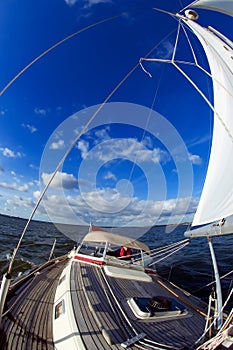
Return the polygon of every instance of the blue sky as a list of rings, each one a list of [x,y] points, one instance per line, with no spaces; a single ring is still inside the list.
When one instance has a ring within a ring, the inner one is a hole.
[[[171,57],[178,22],[169,16],[156,12],[153,6],[175,12],[187,5],[189,1],[163,0],[35,0],[2,0],[0,4],[0,91],[4,88],[16,74],[47,49],[74,32],[80,32],[51,51],[28,68],[0,97],[0,213],[28,218],[49,178],[63,155],[97,108],[129,73],[129,76],[109,98],[108,103],[94,119],[85,132],[78,140],[57,174],[37,211],[35,219],[78,224],[87,224],[91,221],[99,225],[148,226],[192,220],[202,188],[207,167],[211,141],[212,115],[205,103],[173,67],[167,64],[144,63],[144,67],[153,75],[151,79],[138,64],[139,60],[152,50],[150,57]],[[232,39],[232,27],[228,17],[200,10],[200,22],[207,26],[212,20],[216,29],[220,29]],[[193,74],[207,95],[211,98],[211,82],[193,69]],[[190,54],[185,43],[178,46],[177,56],[190,59]],[[202,65],[206,64],[199,45],[195,43]]]

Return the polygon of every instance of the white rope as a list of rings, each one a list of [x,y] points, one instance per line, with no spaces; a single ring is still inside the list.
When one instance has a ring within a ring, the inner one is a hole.
[[[204,331],[205,333],[207,330],[210,317],[211,308],[212,302],[213,301],[215,300],[212,296],[210,293],[208,307],[208,311],[206,319],[206,323]]]
[[[217,313],[214,318],[212,322],[209,326],[203,333],[199,339],[197,340],[195,344],[198,344],[204,337],[216,321],[219,315],[218,313]],[[223,311],[227,304],[233,292],[233,287],[231,291],[228,296],[228,297],[225,302],[223,306],[222,307],[220,312],[224,312]],[[213,339],[218,338],[218,340],[221,336],[222,331],[223,329],[223,325],[222,327],[217,334],[216,337],[212,338]],[[208,348],[202,348],[202,346],[201,346],[196,349],[210,349]],[[233,313],[233,310],[230,312]],[[208,342],[207,343],[208,345]]]
[[[212,338],[197,348],[196,350],[212,350],[217,349],[218,346],[222,344],[224,340],[226,340],[230,333],[232,332],[233,326],[231,326],[220,334],[219,333],[213,338]]]
[[[233,312],[233,307],[232,309],[226,320],[223,325],[219,332],[219,333],[224,330],[232,316]],[[223,310],[224,309],[231,297],[233,293],[233,288],[232,288],[230,293],[229,293],[227,298],[223,306]]]
[[[148,75],[149,75],[150,78],[152,78],[152,76],[150,72],[146,70],[142,64],[142,61],[145,60],[147,61],[148,60],[144,58],[140,58],[139,63],[143,71]]]

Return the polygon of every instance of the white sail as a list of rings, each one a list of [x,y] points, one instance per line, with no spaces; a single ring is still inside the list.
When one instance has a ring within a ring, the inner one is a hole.
[[[233,167],[232,163],[233,145],[233,60],[233,53],[232,49],[212,32],[200,26],[196,23],[190,20],[185,19],[185,23],[189,26],[199,39],[204,49],[208,59],[213,80],[214,98],[214,105],[215,109],[214,118],[214,126],[211,152],[207,174],[203,190],[197,211],[194,218],[192,226],[200,225],[216,221],[233,214]]]
[[[194,1],[189,7],[194,7],[212,10],[220,12],[233,16],[233,1],[231,0],[196,0],[198,1]]]

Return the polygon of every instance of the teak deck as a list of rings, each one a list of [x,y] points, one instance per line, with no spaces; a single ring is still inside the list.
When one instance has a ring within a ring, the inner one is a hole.
[[[165,283],[159,278],[155,276],[155,283],[147,283],[130,280],[107,277],[103,272],[102,268],[96,267],[89,265],[74,263],[72,271],[76,287],[75,289],[83,290],[87,300],[91,303],[92,314],[91,318],[96,317],[100,328],[106,331],[116,348],[122,343],[138,334],[146,333],[146,337],[140,341],[141,345],[145,348],[149,348],[153,345],[155,349],[157,343],[170,345],[170,349],[182,349],[192,345],[201,334],[205,324],[205,318],[198,313],[194,312],[190,305],[195,301],[195,309],[199,309],[201,313],[204,312],[203,304],[198,302],[198,300],[190,295],[184,296],[182,292],[178,289],[174,288],[179,301],[185,301],[188,312],[187,316],[177,317],[176,319],[166,318],[160,321],[142,320],[137,319],[132,312],[126,301],[129,297],[161,295],[174,298],[168,289],[164,288]],[[109,349],[105,346],[95,347],[89,342],[87,348],[94,349]],[[73,301],[77,306],[78,293],[73,293]],[[76,318],[80,320],[79,308],[77,308],[77,313]],[[136,349],[136,346],[131,346],[130,349]],[[82,313],[87,315],[87,309]],[[172,321],[173,327],[170,327]],[[86,330],[80,329],[81,332]]]
[[[185,296],[182,292],[175,288],[175,296],[166,287],[166,282],[162,281],[159,277],[155,277],[155,283],[144,283],[132,280],[116,279],[106,276],[102,268],[73,261],[71,272],[71,283],[70,288],[75,317],[77,324],[77,329],[87,350],[103,350],[110,349],[117,350],[122,349],[121,344],[141,333],[146,333],[146,337],[140,340],[141,348],[147,349],[155,347],[155,342],[170,345],[170,349],[180,349],[190,346],[201,334],[205,321],[204,317],[194,312],[190,305],[191,301],[196,303],[196,308],[202,309],[203,304],[199,304],[192,296]],[[7,302],[5,315],[3,317],[0,332],[0,350],[54,350],[54,345],[52,335],[53,302],[57,284],[61,273],[68,260],[64,259],[58,262],[53,262],[47,265],[38,273],[34,273],[29,280],[25,280],[26,285],[19,285],[11,290],[11,299]],[[160,322],[148,320],[140,320],[135,317],[126,301],[128,297],[146,296],[161,295],[185,299],[188,315],[171,321],[176,323],[176,327],[170,327],[171,319],[165,319]],[[139,346],[131,345],[130,349],[136,350]]]
[[[0,331],[0,350],[54,350],[52,335],[52,328],[53,306],[55,291],[61,273],[66,263],[65,261],[60,261],[62,262],[49,264],[40,272],[35,272],[27,282],[21,286],[13,288],[10,294],[13,297],[8,301],[5,309],[9,311],[3,316]]]

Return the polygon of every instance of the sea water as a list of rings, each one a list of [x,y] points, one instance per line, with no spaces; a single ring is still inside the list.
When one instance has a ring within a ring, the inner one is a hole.
[[[192,240],[189,245],[175,254],[163,260],[156,264],[156,268],[159,274],[181,287],[208,302],[208,298],[214,286],[214,277],[208,243],[206,238],[198,238]],[[16,257],[12,273],[14,278],[35,266],[47,261],[54,241],[56,238],[56,244],[53,257],[57,257],[66,253],[71,250],[76,242],[80,242],[82,238],[88,231],[88,226],[62,225],[62,234],[59,228],[51,223],[36,221],[32,221],[29,226]],[[0,272],[1,276],[7,269],[10,257],[18,241],[26,223],[26,220],[18,218],[0,215]],[[188,227],[183,225],[166,228],[166,226],[156,226],[142,230],[145,232],[140,240],[149,245],[151,249],[164,246],[184,239],[184,232]],[[216,254],[220,276],[223,276],[232,270],[233,235],[219,237],[214,237],[213,242]],[[223,298],[224,300],[232,287],[233,274],[230,274],[221,281],[223,292]],[[141,230],[138,228],[124,228],[124,234],[130,234]],[[112,230],[118,232],[119,230],[115,228]]]

